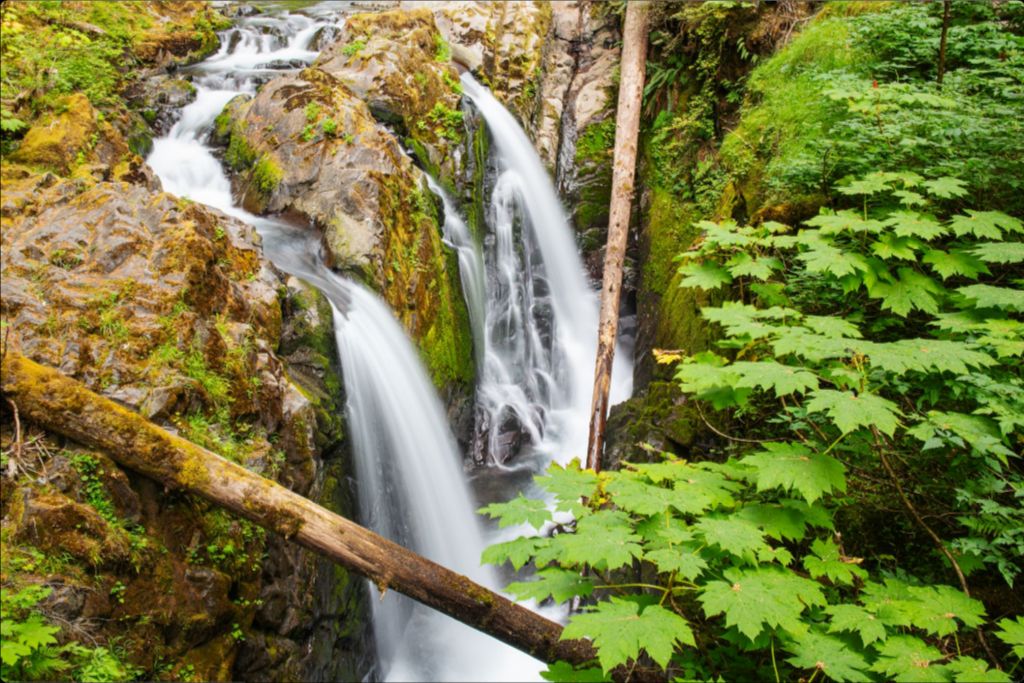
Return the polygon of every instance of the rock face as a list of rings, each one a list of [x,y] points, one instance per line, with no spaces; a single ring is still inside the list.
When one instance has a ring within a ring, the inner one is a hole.
[[[0,272],[5,344],[81,380],[93,389],[181,432],[183,436],[347,514],[353,510],[339,419],[342,398],[327,344],[332,337],[327,303],[298,283],[285,283],[263,259],[254,229],[225,215],[160,192],[156,181],[125,182],[31,174],[17,167],[4,167]],[[71,587],[97,580],[116,597],[72,604],[70,622],[106,623],[102,636],[120,636],[119,624],[136,622],[125,650],[131,662],[150,671],[156,655],[205,680],[224,680],[241,670],[256,678],[304,680],[316,669],[324,677],[356,676],[363,619],[362,585],[304,551],[188,496],[161,494],[150,481],[124,473],[102,455],[45,439],[54,454],[35,475],[3,490],[3,523],[15,543],[4,554],[39,550],[69,557],[63,581]],[[307,643],[338,653],[334,668],[308,653]],[[280,347],[297,360],[295,373],[277,352]],[[320,603],[308,595],[307,585],[319,585]],[[246,633],[244,642],[230,632]]]
[[[453,397],[470,393],[474,377],[472,344],[455,255],[442,243],[436,198],[427,190],[425,178],[388,128],[374,118],[372,108],[405,131],[425,162],[432,159],[442,167],[454,168],[459,153],[454,142],[462,140],[461,112],[448,107],[457,103],[457,96],[445,79],[457,85],[453,69],[433,56],[435,31],[429,13],[367,15],[382,24],[377,31],[369,18],[351,17],[341,38],[312,68],[268,82],[251,102],[230,104],[219,125],[230,141],[224,158],[237,169],[243,169],[242,184],[245,205],[257,211],[297,213],[320,229],[331,266],[353,273],[382,295],[418,344],[435,384]],[[421,80],[400,71],[412,57],[389,57],[402,51],[420,55],[436,82],[420,91],[420,100],[404,95]],[[381,49],[398,50],[366,59],[344,53],[356,33]],[[389,43],[402,37],[413,42],[400,49]]]

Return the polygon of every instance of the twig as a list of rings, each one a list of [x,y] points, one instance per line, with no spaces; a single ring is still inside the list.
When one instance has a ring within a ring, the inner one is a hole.
[[[699,402],[695,401],[693,402],[696,407],[699,415],[706,426],[717,435],[732,441],[759,444],[779,441],[782,439],[767,439],[765,440],[749,439],[731,436],[722,432],[716,428],[708,421],[701,408]]]
[[[7,401],[13,412],[15,431],[15,436],[11,446],[11,455],[8,462],[7,475],[12,480],[17,476],[18,470],[21,465],[21,459],[23,447],[22,435],[18,409],[16,405],[9,397]]]

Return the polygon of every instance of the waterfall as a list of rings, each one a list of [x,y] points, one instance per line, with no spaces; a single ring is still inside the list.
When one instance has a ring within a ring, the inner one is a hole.
[[[488,285],[484,343],[486,358],[478,388],[483,427],[487,430],[488,452],[499,461],[510,455],[499,441],[504,421],[514,419],[531,440],[542,462],[553,459],[562,462],[585,454],[596,349],[598,300],[586,277],[566,215],[548,173],[527,135],[511,113],[468,73],[461,77],[463,90],[484,119],[493,141],[496,178],[492,186],[484,250]],[[611,391],[612,404],[629,397],[632,368],[629,354],[621,350],[616,354]]]
[[[460,458],[439,400],[407,335],[383,302],[367,290],[326,269],[313,233],[276,220],[251,215],[234,204],[228,177],[207,143],[216,116],[233,96],[254,91],[258,83],[283,70],[265,66],[289,60],[310,61],[316,54],[306,49],[315,31],[334,22],[329,18],[312,19],[287,14],[244,20],[223,34],[221,51],[191,69],[198,94],[166,136],[156,140],[148,161],[168,192],[208,205],[254,225],[262,236],[264,253],[275,265],[321,289],[333,305],[338,349],[347,393],[346,410],[356,464],[362,524],[440,563],[494,589],[499,583],[492,570],[480,566],[479,559],[485,544],[462,471]],[[373,602],[373,622],[380,664],[377,675],[388,680],[537,680],[541,663],[477,631],[390,591]],[[485,323],[484,266],[464,224],[450,201],[446,209],[445,238],[457,249],[475,326],[482,331]]]

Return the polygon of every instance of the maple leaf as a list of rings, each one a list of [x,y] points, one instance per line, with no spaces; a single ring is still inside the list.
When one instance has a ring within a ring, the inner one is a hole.
[[[536,483],[555,497],[557,503],[556,508],[573,514],[578,517],[588,509],[580,503],[580,499],[593,497],[598,485],[598,475],[592,470],[582,470],[579,460],[575,458],[564,467],[556,463],[552,463],[548,468],[545,475],[534,477]]]
[[[927,672],[932,662],[942,659],[942,654],[935,648],[915,637],[904,635],[898,635],[892,637],[878,647],[879,655],[871,670],[885,675],[897,681],[946,681],[941,671]]]
[[[734,277],[748,276],[757,279],[769,279],[773,272],[784,268],[781,259],[770,257],[753,258],[748,254],[741,252],[729,260],[726,264],[729,273]]]
[[[885,222],[892,227],[895,235],[901,237],[917,237],[926,240],[930,240],[948,233],[949,229],[943,226],[932,216],[911,211],[901,211],[890,212]]]
[[[957,236],[972,234],[978,238],[993,239],[1001,239],[1004,231],[1017,233],[1024,230],[1024,224],[1018,219],[997,211],[981,211],[969,210],[967,216],[961,215],[954,216],[951,220],[949,226]]]
[[[678,270],[679,274],[686,276],[680,283],[680,287],[695,288],[706,290],[714,290],[721,286],[732,282],[732,278],[728,272],[717,264],[710,262],[684,264]]]
[[[899,237],[890,233],[882,234],[879,239],[871,244],[871,252],[883,259],[898,259],[916,261],[917,257],[916,251],[924,246],[920,241],[910,237]]]
[[[706,517],[699,520],[694,526],[695,530],[702,534],[708,545],[716,545],[724,551],[742,559],[751,557],[751,552],[755,555],[765,552],[770,552],[771,548],[764,542],[764,532],[747,520],[734,516],[722,518]]]
[[[810,219],[804,223],[818,228],[821,235],[832,235],[845,232],[856,233],[878,233],[886,227],[883,222],[871,219],[865,219],[857,212],[849,210],[843,210],[832,214],[823,213]]]
[[[600,510],[592,515],[579,519],[575,533],[566,533],[560,534],[551,539],[551,545],[537,556],[537,561],[546,560],[557,560],[564,566],[587,564],[600,569],[616,569],[629,563],[635,558],[642,557],[643,551],[639,542],[643,539],[634,533],[628,515],[622,511]]]
[[[759,361],[755,362],[741,361],[726,367],[731,371],[737,373],[739,377],[734,385],[744,388],[760,388],[764,390],[774,390],[775,396],[781,396],[805,392],[809,389],[816,389],[819,385],[818,378],[810,371],[802,367],[783,365],[773,361]]]
[[[808,412],[826,412],[843,434],[848,433],[862,427],[873,426],[884,434],[892,436],[899,424],[898,417],[901,413],[893,402],[871,393],[862,393],[857,395],[852,392],[818,389],[805,406]]]
[[[869,665],[865,658],[840,637],[822,634],[816,631],[811,630],[801,634],[795,634],[791,643],[785,648],[794,655],[785,660],[801,669],[817,669],[830,678],[841,683],[848,681],[864,681]]]
[[[960,656],[941,668],[950,673],[952,680],[959,682],[982,683],[1009,683],[1013,680],[1008,672],[990,668],[985,661],[966,656]]]
[[[548,546],[550,542],[548,538],[526,537],[520,537],[513,540],[488,546],[482,553],[481,563],[499,565],[507,561],[511,563],[514,569],[518,570],[522,567],[540,550]]]
[[[858,633],[865,647],[876,641],[884,641],[888,637],[885,627],[875,614],[861,606],[850,604],[841,604],[827,607],[825,611],[831,616],[829,632],[854,632]]]
[[[660,573],[669,573],[674,572],[679,576],[687,580],[694,581],[708,566],[707,562],[692,548],[686,549],[678,548],[663,548],[647,552],[644,558],[656,565]]]
[[[930,265],[944,280],[957,275],[961,275],[970,279],[976,279],[979,274],[990,274],[989,270],[981,260],[967,252],[962,250],[952,250],[948,252],[936,249],[926,251],[921,261]]]
[[[811,522],[804,510],[790,504],[764,503],[746,504],[736,512],[735,516],[753,523],[759,527],[770,537],[780,540],[800,540],[805,536],[807,527]]]
[[[606,490],[612,497],[617,507],[627,511],[646,516],[662,514],[675,504],[680,494],[673,490],[646,483],[637,476],[627,472],[618,472],[606,486]],[[680,501],[684,506],[686,502]]]
[[[867,578],[867,572],[857,565],[862,561],[858,558],[847,558],[842,556],[837,545],[830,539],[823,540],[817,539],[812,543],[811,550],[813,555],[804,556],[803,565],[814,579],[826,576],[835,584],[852,585],[855,577],[862,579]]]
[[[600,664],[605,673],[630,660],[636,660],[642,649],[663,668],[667,666],[677,645],[695,645],[693,634],[686,620],[674,613],[657,605],[650,605],[644,608],[635,601],[614,597],[606,602],[599,602],[592,611],[572,616],[561,634],[561,640],[588,638],[592,640],[597,651]]]
[[[520,492],[517,497],[510,501],[503,503],[494,503],[478,510],[481,513],[499,519],[499,527],[502,528],[527,523],[539,530],[546,522],[551,520],[551,514],[544,501],[535,499],[527,499]]]
[[[567,570],[559,568],[546,568],[537,572],[537,580],[511,583],[506,586],[506,590],[520,600],[533,598],[541,603],[551,596],[558,604],[577,596],[588,596],[593,592],[594,586],[591,580],[582,576],[579,571]]]
[[[996,365],[997,361],[985,352],[977,350],[970,344],[956,341],[919,338],[885,343],[859,342],[854,346],[858,352],[868,357],[873,366],[901,376],[909,371],[930,372],[950,372],[960,375],[968,372],[970,368],[981,368]]]
[[[802,444],[791,442],[783,443],[766,443],[763,449],[742,459],[741,463],[755,467],[757,471],[757,490],[762,491],[776,487],[798,491],[808,503],[812,503],[826,493],[836,490],[845,491],[845,469],[839,461],[829,456],[816,454]]]
[[[971,251],[976,256],[983,261],[990,263],[998,263],[1003,264],[1024,262],[1024,243],[1018,242],[990,242],[976,245]]]
[[[732,568],[724,572],[725,581],[711,581],[707,583],[698,599],[702,604],[705,614],[710,617],[724,613],[727,626],[734,626],[753,642],[765,627],[774,628],[780,626],[794,634],[805,630],[799,618],[807,606],[824,606],[826,602],[818,582],[803,578],[790,571],[771,566],[747,570]]]
[[[806,316],[803,321],[803,325],[820,335],[832,338],[861,338],[862,334],[856,325],[845,319],[833,316]]]
[[[922,184],[928,193],[935,197],[945,199],[964,196],[967,194],[966,183],[957,178],[949,177],[940,177],[940,178],[929,180],[925,180]]]
[[[979,308],[995,308],[1006,309],[1024,313],[1024,294],[1021,290],[982,284],[976,284],[958,288],[956,291]]]
[[[1011,647],[1014,655],[1019,659],[1024,660],[1024,616],[1018,616],[1014,619],[1006,618],[1002,619],[998,623],[1000,630],[995,632],[995,636]]]
[[[868,287],[869,294],[872,298],[881,299],[883,308],[891,310],[898,315],[905,317],[912,309],[922,310],[927,313],[935,313],[939,310],[935,296],[943,292],[942,287],[929,277],[908,268],[899,268],[897,280],[890,282],[879,281]]]

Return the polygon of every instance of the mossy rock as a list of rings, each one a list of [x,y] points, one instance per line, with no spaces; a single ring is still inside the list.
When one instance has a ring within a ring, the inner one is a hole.
[[[661,457],[651,454],[651,447],[656,451],[686,456],[700,435],[702,427],[698,413],[674,382],[654,381],[634,397],[610,409],[606,430],[606,444],[602,464],[603,469],[618,469],[623,461],[638,462],[657,461]]]
[[[67,97],[63,104],[64,111],[41,121],[29,129],[17,151],[11,157],[12,161],[52,169],[62,174],[68,174],[79,160],[79,154],[87,150],[93,135],[97,133],[96,112],[86,96],[79,92]]]

